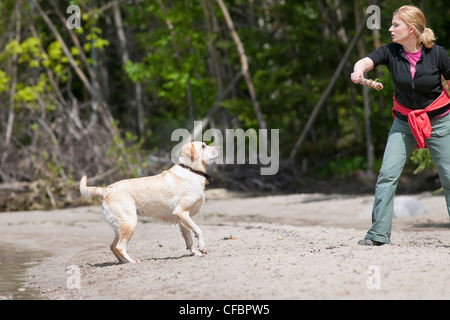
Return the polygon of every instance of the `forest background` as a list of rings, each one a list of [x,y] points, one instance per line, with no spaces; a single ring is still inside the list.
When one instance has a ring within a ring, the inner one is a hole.
[[[356,61],[380,45],[390,42],[389,29],[393,11],[405,3],[421,7],[427,18],[427,26],[434,30],[439,45],[450,48],[448,24],[450,8],[444,0],[427,1],[287,0],[80,0],[76,1],[42,0],[2,0],[0,7],[0,192],[0,211],[8,210],[61,207],[79,203],[78,182],[83,173],[88,175],[90,184],[105,185],[120,179],[155,174],[171,166],[170,152],[179,141],[171,141],[171,133],[178,128],[193,129],[194,121],[202,121],[202,131],[215,127],[224,133],[227,129],[279,129],[280,168],[275,176],[260,176],[259,165],[239,164],[216,165],[209,169],[217,178],[213,186],[245,191],[278,192],[336,191],[339,185],[362,193],[361,180],[373,189],[373,180],[379,168],[392,118],[391,111],[393,88],[387,68],[381,66],[368,74],[369,79],[379,78],[385,88],[379,92],[352,83],[349,76]],[[408,174],[428,167],[436,178],[426,150],[414,154],[406,169]],[[368,7],[373,4],[380,8],[381,29],[369,29],[366,24]],[[74,11],[68,11],[70,4],[79,7],[79,25],[74,27]]]

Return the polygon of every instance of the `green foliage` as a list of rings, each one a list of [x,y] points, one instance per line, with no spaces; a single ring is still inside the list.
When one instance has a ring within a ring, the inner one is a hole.
[[[416,174],[424,170],[431,168],[435,168],[431,158],[431,153],[430,155],[429,149],[425,148],[426,149],[415,149],[410,157],[411,163],[417,166],[415,170],[414,169],[414,174]]]
[[[3,70],[0,70],[0,93],[5,91],[9,88],[9,84],[10,78]]]
[[[194,121],[210,115],[209,125],[224,130],[228,128],[257,129],[259,125],[244,77],[237,78],[242,68],[240,58],[221,11],[215,1],[162,1],[164,10],[157,1],[119,2],[129,61],[122,63],[123,53],[113,10],[109,2],[55,1],[60,11],[65,14],[68,3],[81,6],[81,27],[70,32],[47,1],[38,1],[60,34],[75,61],[76,69],[70,62],[60,43],[37,11],[27,1],[18,7],[13,0],[4,0],[0,5],[3,15],[0,25],[0,34],[4,35],[0,55],[0,141],[4,141],[10,106],[15,115],[9,156],[9,164],[30,163],[29,159],[47,158],[52,165],[39,167],[41,172],[66,178],[85,170],[92,174],[118,167],[122,175],[139,176],[146,167],[145,154],[152,152],[167,152],[172,131],[181,127],[191,129]],[[288,156],[335,71],[355,33],[355,10],[353,2],[320,0],[316,1],[252,1],[234,0],[225,2],[244,48],[259,105],[268,129],[280,129],[280,160]],[[353,63],[361,57],[355,49],[319,113],[298,154],[299,163],[307,158],[314,173],[343,175],[366,168],[366,148],[362,89],[348,79]],[[380,92],[370,91],[371,129],[377,164],[381,160],[392,119],[391,111],[393,88],[388,70],[384,66],[368,73],[370,78],[379,77],[385,88]],[[450,15],[448,4],[442,0],[412,3],[422,5],[440,44],[450,49],[447,26],[443,17]],[[382,18],[381,43],[391,42],[388,30],[393,10],[404,3],[396,0],[380,3]],[[413,154],[411,160],[417,167],[416,172],[432,166],[429,156],[421,151]],[[362,37],[365,54],[373,50],[373,32],[366,29]],[[16,17],[15,10],[20,10],[20,41],[15,41]],[[368,3],[359,2],[360,14],[364,13]],[[77,159],[63,158],[68,149]],[[216,103],[221,107],[216,113],[208,114]],[[114,126],[119,132],[109,130],[111,119],[116,121]],[[93,157],[92,153],[106,155],[105,160]],[[20,179],[31,179],[32,174],[25,175]],[[73,34],[77,37],[80,47],[73,40]],[[82,81],[81,72],[88,81]],[[17,71],[13,78],[14,63]],[[136,99],[139,91],[141,100]]]
[[[327,161],[325,165],[318,171],[321,177],[340,177],[344,178],[357,171],[366,169],[366,161],[365,157],[361,156],[357,156],[353,157],[345,158]]]
[[[116,135],[113,137],[111,145],[107,152],[107,156],[115,160],[115,165],[122,176],[136,178],[142,176],[142,172],[146,169],[147,163],[142,154],[142,146],[144,142],[143,138],[140,139],[131,133],[127,131],[123,137]]]
[[[418,167],[414,170],[414,174],[416,174],[422,171],[429,169],[434,169],[435,171],[435,167],[432,160],[431,155],[428,148],[424,148],[426,149],[415,149],[412,154],[410,158],[411,162]],[[434,189],[433,194],[439,194],[443,192],[443,188],[442,187],[435,190]]]
[[[145,83],[148,91],[156,94],[159,99],[164,102],[165,110],[169,116],[186,117],[186,103],[192,103],[195,107],[196,113],[203,114],[212,106],[215,89],[215,84],[206,72],[207,43],[205,42],[204,33],[200,30],[196,30],[192,25],[202,14],[199,6],[193,6],[187,16],[183,3],[177,1],[173,7],[167,9],[167,17],[163,14],[158,6],[151,4],[145,7],[145,12],[150,16],[152,21],[157,22],[159,27],[149,34],[146,29],[143,35],[139,33],[135,36],[139,39],[145,37],[145,43],[140,44],[146,53],[140,62],[128,62],[124,67],[127,74],[132,81]],[[165,25],[166,19],[170,19],[174,30],[169,30]],[[187,102],[189,93],[191,96],[192,102]]]

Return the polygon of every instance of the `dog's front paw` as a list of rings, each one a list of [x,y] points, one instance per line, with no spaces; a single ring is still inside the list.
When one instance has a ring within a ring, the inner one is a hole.
[[[204,254],[200,251],[194,248],[190,250],[193,255],[196,256],[203,256]]]
[[[132,259],[130,260],[128,260],[124,263],[130,263],[135,264],[133,263],[141,264],[142,262],[143,261]]]
[[[200,238],[198,242],[198,248],[201,253],[206,254],[207,254],[207,252],[205,244],[202,238]]]
[[[207,253],[206,247],[202,246],[204,247],[199,247],[199,251],[203,254],[206,255]]]

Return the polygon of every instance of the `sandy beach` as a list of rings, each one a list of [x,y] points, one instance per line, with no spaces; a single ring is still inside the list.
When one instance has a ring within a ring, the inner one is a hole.
[[[141,260],[142,264],[119,264],[108,248],[114,236],[111,228],[103,219],[100,206],[81,207],[61,210],[0,213],[1,240],[0,269],[8,264],[7,257],[25,251],[25,265],[21,271],[23,283],[16,289],[4,289],[0,294],[0,299],[99,299],[212,300],[221,299],[244,300],[266,299],[277,300],[310,299],[450,299],[450,223],[443,196],[433,196],[427,193],[411,196],[427,208],[427,213],[411,217],[394,219],[391,244],[378,247],[357,246],[357,241],[363,238],[370,224],[370,217],[358,214],[372,204],[373,195],[301,194],[255,197],[246,197],[220,189],[207,190],[207,200],[200,213],[194,219],[203,231],[208,254],[202,257],[192,257],[186,249],[177,226],[162,223],[152,219],[141,220],[128,247],[128,252],[133,258]],[[8,275],[4,272],[0,282],[8,282]]]

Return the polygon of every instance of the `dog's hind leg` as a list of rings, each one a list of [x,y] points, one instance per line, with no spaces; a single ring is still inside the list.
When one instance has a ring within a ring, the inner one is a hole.
[[[118,259],[122,263],[131,262],[129,263],[141,262],[134,259],[129,256],[126,251],[127,243],[131,238],[133,234],[137,224],[137,220],[136,209],[131,207],[128,208],[124,207],[117,207],[109,205],[109,206],[103,205],[103,212],[106,220],[112,227],[115,233],[115,240],[111,243],[110,248],[113,253]],[[114,212],[118,212],[119,210],[120,214],[114,214]]]
[[[110,246],[110,249],[117,258],[120,261],[118,262],[124,263],[129,262],[124,258],[117,252],[116,247],[120,237],[119,236],[118,232],[115,231],[115,237],[113,241]]]
[[[113,252],[114,253],[118,253],[119,257],[118,257],[121,262],[140,263],[141,261],[133,259],[127,254],[126,249],[128,241],[130,240],[134,232],[137,222],[137,218],[133,219],[133,220],[129,219],[120,223],[119,228],[118,240]]]

